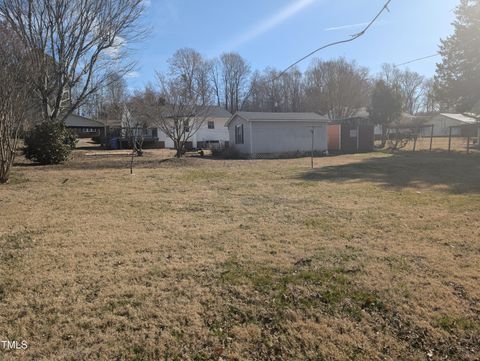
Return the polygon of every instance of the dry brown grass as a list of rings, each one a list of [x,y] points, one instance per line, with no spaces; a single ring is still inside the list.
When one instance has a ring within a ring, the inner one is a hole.
[[[480,157],[438,153],[369,154],[316,159],[316,170],[308,170],[309,160],[229,161],[193,158],[177,161],[168,159],[163,151],[148,151],[144,159],[138,160],[134,177],[129,175],[124,157],[85,157],[81,151],[66,165],[42,167],[16,166],[12,183],[0,188],[0,339],[28,341],[27,351],[0,351],[1,360],[261,360],[479,360],[480,309]]]

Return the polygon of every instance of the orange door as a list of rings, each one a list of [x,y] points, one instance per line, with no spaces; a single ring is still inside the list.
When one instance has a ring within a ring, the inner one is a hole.
[[[328,150],[333,152],[342,150],[341,149],[341,143],[340,138],[341,140],[341,125],[329,125],[328,128]]]

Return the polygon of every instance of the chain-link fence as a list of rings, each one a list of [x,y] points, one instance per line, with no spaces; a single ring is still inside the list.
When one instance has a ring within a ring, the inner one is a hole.
[[[444,151],[466,153],[480,153],[480,125],[476,124],[470,124],[459,126],[453,126],[448,129],[447,134],[435,135],[434,128],[430,126],[414,128],[400,127],[389,129],[388,134],[386,147],[389,148],[401,149],[407,151]]]

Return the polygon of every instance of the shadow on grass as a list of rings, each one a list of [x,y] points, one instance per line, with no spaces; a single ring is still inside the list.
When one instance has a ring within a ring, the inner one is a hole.
[[[459,194],[474,193],[480,193],[480,156],[442,152],[401,152],[390,156],[369,158],[359,162],[334,166],[323,167],[300,175],[301,179],[308,181],[333,181],[337,182],[360,181],[369,181],[381,184],[385,186],[400,189],[408,187],[416,187],[435,186],[444,187],[447,192]]]

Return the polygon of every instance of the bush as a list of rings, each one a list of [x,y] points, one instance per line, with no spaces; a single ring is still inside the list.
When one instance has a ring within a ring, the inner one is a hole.
[[[64,124],[60,122],[47,121],[37,125],[35,127],[32,131],[25,136],[25,146],[24,151],[26,158],[40,164],[58,164],[67,160],[71,152],[75,147],[77,140],[75,136],[67,130]]]

